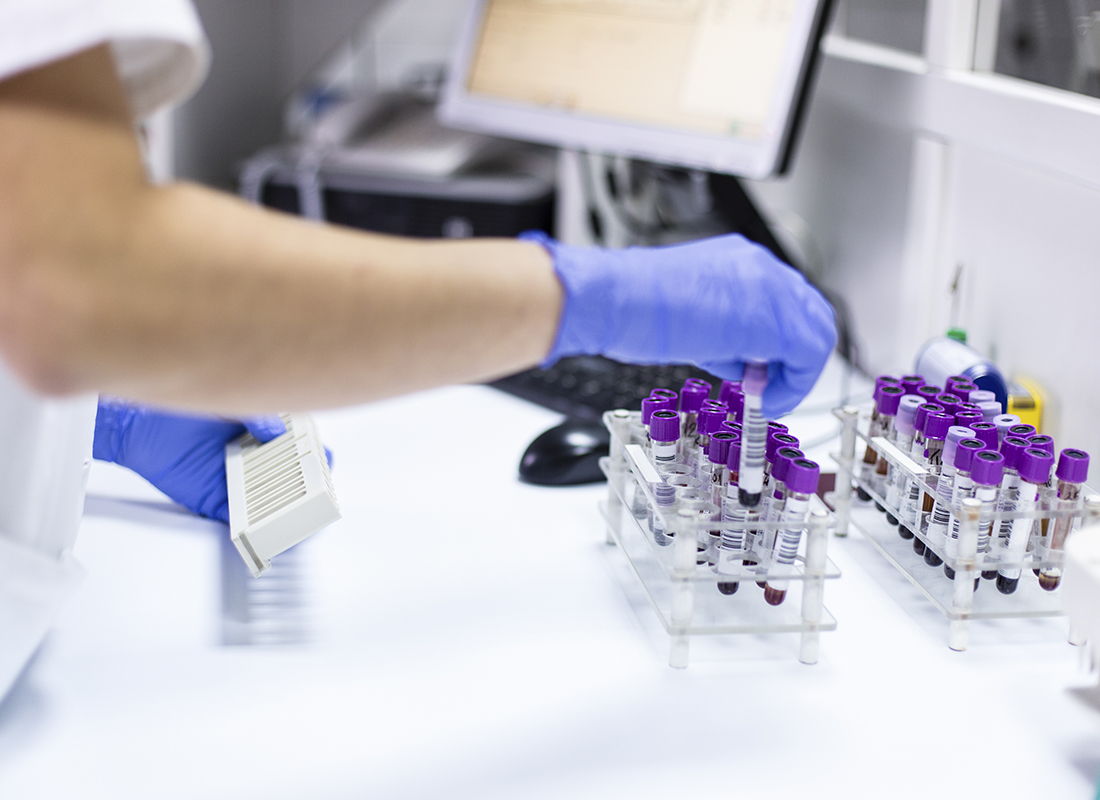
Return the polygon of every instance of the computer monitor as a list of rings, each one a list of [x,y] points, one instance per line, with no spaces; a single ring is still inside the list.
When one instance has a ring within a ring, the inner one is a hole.
[[[613,153],[668,164],[761,179],[783,173],[789,161],[830,0],[476,0],[471,7],[456,51],[439,111],[443,124],[577,149]]]

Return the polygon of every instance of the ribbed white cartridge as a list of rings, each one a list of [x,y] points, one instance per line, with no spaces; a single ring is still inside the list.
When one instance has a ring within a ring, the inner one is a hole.
[[[341,517],[323,447],[312,418],[309,414],[281,415],[288,432],[270,441],[262,444],[249,433],[229,443],[226,448],[226,468],[232,541],[255,578],[270,567],[270,560]]]

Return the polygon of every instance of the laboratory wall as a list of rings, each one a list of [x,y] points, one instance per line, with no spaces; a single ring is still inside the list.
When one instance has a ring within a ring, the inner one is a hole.
[[[1100,452],[1100,371],[1093,362],[1100,343],[1100,324],[1095,305],[1100,279],[1096,220],[1100,218],[1100,189],[1093,146],[1100,105],[1092,98],[991,75],[967,72],[901,51],[834,35],[829,42],[796,164],[788,177],[752,185],[752,190],[774,220],[801,219],[822,257],[822,280],[849,303],[862,366],[871,372],[911,370],[920,344],[954,324],[967,329],[972,346],[998,363],[1006,375],[1032,377],[1049,392],[1043,429],[1064,445]],[[965,97],[1007,112],[983,121]]]
[[[226,188],[234,187],[236,164],[260,148],[283,139],[283,108],[292,91],[383,4],[383,0],[196,0],[196,5],[211,44],[213,59],[208,79],[194,97],[176,111],[173,125],[175,176]]]

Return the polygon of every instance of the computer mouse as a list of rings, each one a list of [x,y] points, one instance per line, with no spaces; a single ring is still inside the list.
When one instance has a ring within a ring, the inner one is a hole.
[[[571,418],[537,436],[529,446],[523,456],[519,468],[520,479],[527,483],[550,486],[575,485],[605,481],[605,477],[597,464],[600,458],[609,454],[610,434],[604,426],[597,422],[575,418]]]

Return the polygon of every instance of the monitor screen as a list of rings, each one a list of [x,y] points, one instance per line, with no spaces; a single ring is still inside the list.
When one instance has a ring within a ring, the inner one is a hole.
[[[440,115],[444,123],[570,147],[631,155],[657,161],[758,177],[777,173],[784,161],[824,16],[823,0],[482,0],[473,6],[452,68]]]

